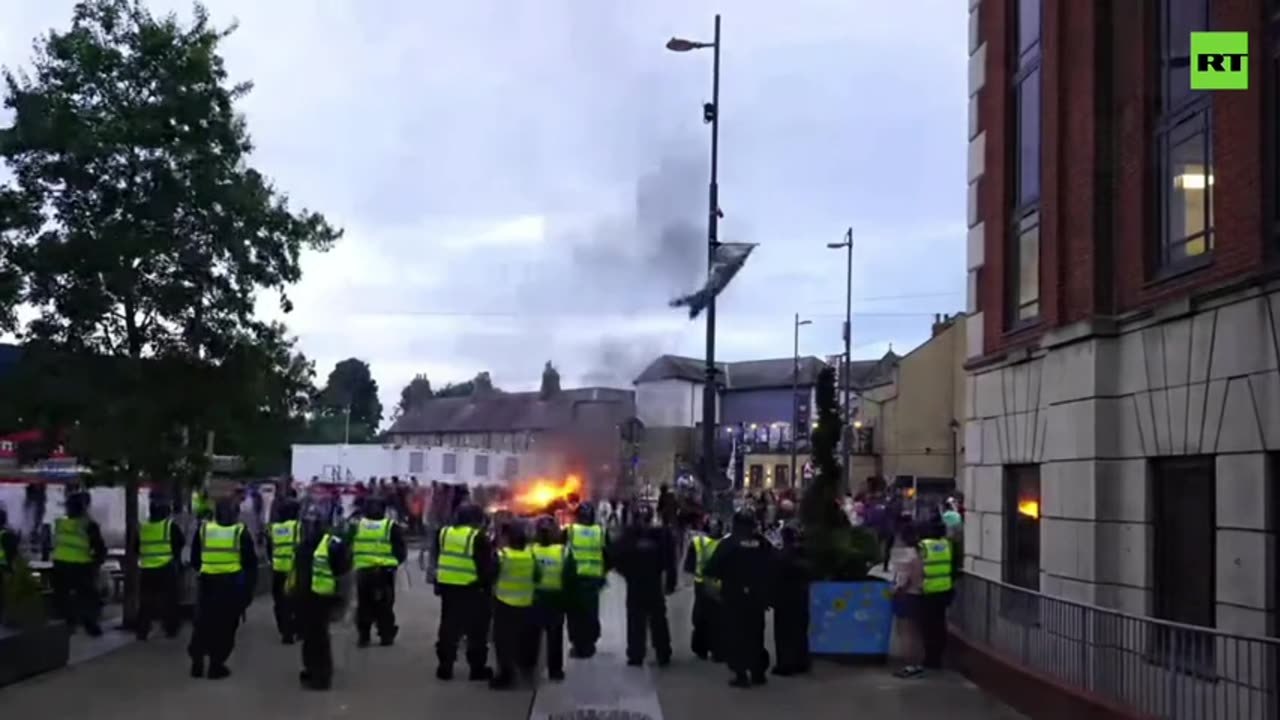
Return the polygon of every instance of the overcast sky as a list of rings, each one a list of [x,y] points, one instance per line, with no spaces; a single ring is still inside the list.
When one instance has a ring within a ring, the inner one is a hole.
[[[953,0],[627,1],[615,0],[213,0],[206,4],[218,24],[240,23],[222,50],[233,78],[256,83],[243,105],[257,149],[254,162],[298,203],[321,211],[347,232],[333,252],[304,258],[304,280],[291,292],[297,309],[286,318],[322,379],[336,361],[352,355],[370,362],[389,412],[403,383],[420,371],[438,385],[489,370],[500,388],[534,387],[548,358],[569,383],[625,384],[660,352],[701,355],[704,327],[665,302],[696,287],[704,271],[709,136],[699,107],[710,95],[711,53],[673,54],[662,47],[672,34],[710,40],[714,12],[724,8],[720,172],[723,240],[761,244],[720,302],[717,354],[728,361],[791,355],[793,312],[814,321],[800,332],[802,354],[838,353],[845,291],[845,257],[824,246],[854,228],[854,357],[906,351],[927,338],[933,314],[963,308],[966,4]],[[0,65],[24,66],[35,34],[68,26],[73,0],[0,0]],[[152,9],[189,15],[189,2],[153,0]],[[263,313],[276,315],[274,300],[263,299]]]

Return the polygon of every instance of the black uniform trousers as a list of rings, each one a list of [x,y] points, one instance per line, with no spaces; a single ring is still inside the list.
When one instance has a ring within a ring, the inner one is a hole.
[[[770,656],[765,647],[766,606],[758,601],[739,598],[726,598],[723,604],[726,622],[726,635],[724,639],[729,669],[736,674],[749,674],[755,677],[762,677],[767,670],[770,662]]]
[[[208,661],[212,667],[224,666],[235,647],[235,637],[245,606],[244,590],[239,573],[218,576],[202,575],[198,582],[198,594],[194,626],[188,649],[188,656],[195,662]]]
[[[297,626],[297,599],[290,594],[286,588],[290,572],[272,571],[272,587],[273,611],[277,629],[283,640],[290,640],[296,637],[299,633]]]
[[[521,666],[530,669],[536,666],[544,637],[546,642],[546,665],[549,673],[555,676],[564,672],[564,647],[565,625],[564,597],[558,593],[537,593],[532,611],[532,617],[527,630],[528,637],[523,646],[525,654]]]
[[[494,599],[493,604],[493,639],[497,667],[496,678],[501,681],[514,678],[516,668],[526,669],[529,658],[527,647],[534,619],[532,606],[519,608]]]
[[[598,578],[577,578],[569,600],[569,607],[566,619],[569,640],[574,650],[581,654],[593,654],[601,632],[599,616],[599,597],[603,580]]]
[[[924,653],[924,667],[934,669],[941,669],[947,641],[947,609],[953,594],[949,593],[922,594],[920,624]]]
[[[397,568],[378,567],[357,570],[357,597],[356,624],[359,637],[366,640],[370,637],[371,631],[375,625],[379,636],[385,642],[393,639],[397,631],[396,619],[394,611],[396,574]]]
[[[58,615],[72,627],[82,626],[91,632],[99,631],[98,619],[101,600],[97,589],[96,576],[98,565],[91,563],[71,563],[54,561],[51,579],[54,604]]]
[[[491,599],[487,588],[476,584],[466,586],[448,585],[438,585],[441,598],[441,612],[436,645],[437,658],[441,666],[451,668],[456,659],[459,644],[465,636],[466,642],[466,659],[472,671],[477,671],[486,667],[488,656],[488,643]]]
[[[302,668],[306,682],[315,686],[326,686],[331,682],[333,670],[330,629],[330,616],[333,604],[333,599],[306,593],[296,601],[296,631],[301,641],[301,658]]]
[[[153,623],[158,620],[167,636],[172,637],[176,635],[180,626],[179,593],[179,573],[176,564],[172,563],[161,568],[145,568],[140,571],[140,593],[138,613],[136,620],[136,635],[144,640],[149,634]]]
[[[652,642],[657,659],[664,663],[670,660],[672,654],[671,641],[665,598],[660,588],[632,589],[629,585],[626,600],[626,654],[629,662],[638,663],[644,660],[649,639]]]
[[[719,598],[706,588],[704,583],[695,583],[695,592],[692,617],[691,651],[700,658],[712,657],[717,660],[723,659],[724,650],[719,644],[722,632],[719,626],[722,620]]]
[[[775,606],[773,622],[774,628],[774,645],[777,656],[777,666],[780,671],[803,672],[810,668],[810,660],[808,638],[809,624],[809,606],[806,596],[798,596],[783,599]]]

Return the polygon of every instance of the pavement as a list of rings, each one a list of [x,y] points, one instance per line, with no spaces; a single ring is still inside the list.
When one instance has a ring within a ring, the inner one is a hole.
[[[677,655],[670,667],[628,668],[623,663],[623,583],[614,577],[601,602],[603,634],[596,659],[569,660],[567,681],[500,692],[461,679],[443,683],[434,679],[434,638],[440,604],[415,566],[401,572],[397,612],[402,629],[395,646],[356,649],[354,628],[348,622],[334,627],[335,688],[324,694],[298,688],[298,646],[282,647],[274,630],[269,597],[258,600],[250,610],[231,661],[232,677],[221,681],[197,680],[187,677],[186,631],[177,639],[158,638],[142,644],[121,633],[109,632],[101,639],[73,636],[72,666],[0,690],[0,704],[7,717],[66,717],[91,712],[95,720],[227,720],[253,720],[287,716],[310,718],[377,717],[381,720],[435,716],[458,720],[560,720],[585,717],[676,720],[721,716],[737,720],[774,719],[786,715],[811,718],[875,717],[1013,720],[1022,716],[991,699],[959,675],[947,673],[916,680],[897,680],[883,667],[855,667],[819,662],[811,676],[771,680],[768,685],[750,690],[730,689],[725,668],[697,660],[687,651],[692,592],[685,587],[670,599],[670,614]]]

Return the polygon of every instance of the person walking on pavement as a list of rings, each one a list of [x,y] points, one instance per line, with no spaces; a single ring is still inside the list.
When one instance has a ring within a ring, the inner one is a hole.
[[[341,591],[341,581],[352,569],[352,560],[349,548],[339,537],[331,533],[321,508],[311,506],[301,524],[296,556],[286,583],[296,614],[296,631],[301,641],[301,670],[298,677],[304,689],[327,690],[331,687],[333,671],[330,624],[341,612],[345,595]]]
[[[54,522],[54,536],[52,582],[55,608],[71,629],[82,625],[89,636],[97,637],[103,633],[99,625],[100,598],[97,588],[98,569],[105,560],[107,552],[99,525],[88,517],[89,493],[77,490],[66,498],[66,516]]]
[[[503,526],[503,546],[497,553],[497,575],[493,598],[493,632],[497,671],[490,683],[492,689],[506,689],[515,684],[516,670],[532,670],[528,666],[529,654],[523,645],[529,640],[534,622],[532,612],[535,590],[539,582],[540,572],[534,553],[528,546],[528,541],[523,522],[513,521]]]
[[[700,523],[701,527],[692,535],[690,544],[684,560],[684,570],[694,576],[694,601],[692,611],[691,649],[695,656],[703,660],[723,661],[719,626],[722,621],[719,581],[705,576],[705,570],[709,560],[722,540],[722,531],[719,520],[703,519]]]
[[[706,577],[720,580],[725,627],[733,629],[725,637],[728,664],[733,675],[730,685],[742,688],[765,684],[770,660],[764,644],[766,613],[772,595],[771,586],[774,576],[775,548],[759,534],[754,513],[748,510],[741,510],[734,515],[732,534],[721,543],[709,560],[705,573]]]
[[[436,569],[435,593],[441,597],[441,609],[436,646],[438,665],[435,677],[442,680],[451,680],[459,644],[464,637],[467,643],[466,656],[472,681],[486,681],[493,676],[487,665],[490,612],[489,588],[495,575],[492,545],[485,533],[480,530],[485,516],[478,506],[466,502],[458,507],[455,524],[441,528],[432,551],[432,566]]]
[[[367,498],[364,503],[365,517],[356,526],[352,545],[357,586],[357,602],[356,623],[359,647],[369,647],[372,629],[376,624],[381,646],[392,646],[398,631],[394,610],[396,581],[398,568],[407,558],[407,547],[401,525],[386,517],[386,502],[378,498]]]
[[[287,591],[286,584],[294,569],[297,546],[300,538],[299,503],[295,500],[286,497],[277,508],[277,520],[271,524],[268,540],[268,553],[271,559],[273,611],[277,629],[284,645],[294,644],[298,634],[294,601],[295,596]]]
[[[810,668],[810,658],[808,641],[809,617],[809,591],[812,573],[803,549],[799,530],[795,526],[785,525],[780,532],[782,546],[778,556],[778,573],[773,601],[774,611],[774,646],[777,657],[773,673],[780,676],[789,676],[807,672]]]
[[[588,502],[582,502],[577,507],[575,521],[567,527],[567,542],[577,570],[571,591],[567,623],[572,657],[585,658],[594,656],[600,635],[599,598],[609,566],[604,532],[596,522],[593,506]]]
[[[185,544],[184,533],[170,518],[172,506],[167,498],[153,494],[149,503],[149,521],[140,524],[136,548],[140,570],[140,589],[139,606],[136,621],[136,635],[139,640],[147,641],[153,621],[159,619],[166,636],[171,638],[176,636],[180,627],[179,588],[181,565],[181,553]]]
[[[243,614],[252,598],[252,588],[256,586],[258,562],[254,544],[244,525],[238,522],[238,509],[230,500],[222,499],[215,504],[214,517],[202,525],[192,543],[191,556],[192,566],[199,574],[195,623],[188,650],[191,662],[190,673],[192,677],[204,677],[207,669],[209,679],[227,678],[231,673],[226,664],[235,646],[235,635]]]
[[[564,652],[566,589],[572,586],[576,573],[575,563],[563,541],[562,534],[552,515],[538,518],[535,534],[536,543],[532,549],[540,570],[538,583],[535,591],[533,611],[534,619],[526,647],[528,654],[525,665],[535,667],[544,636],[546,643],[546,663],[549,680],[560,681],[564,679]]]
[[[658,664],[663,667],[670,663],[672,651],[665,597],[674,593],[676,584],[676,553],[672,537],[674,529],[668,526],[655,527],[653,510],[645,504],[634,513],[632,524],[627,527],[616,547],[614,554],[616,567],[626,581],[626,652],[628,665],[641,666],[645,658],[648,640],[652,641]]]
[[[946,529],[941,521],[926,524],[921,534],[925,537],[919,544],[919,552],[923,565],[923,580],[919,624],[924,650],[924,660],[923,665],[925,669],[941,669],[947,641],[946,612],[952,600],[956,567],[959,558],[954,555],[952,542],[946,537]]]

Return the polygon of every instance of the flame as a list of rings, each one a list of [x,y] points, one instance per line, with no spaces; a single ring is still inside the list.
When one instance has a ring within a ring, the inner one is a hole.
[[[566,499],[570,495],[580,493],[582,489],[582,481],[577,475],[569,475],[559,482],[541,478],[534,479],[528,482],[524,488],[516,493],[513,499],[514,505],[526,510],[542,510],[558,500]]]
[[[1018,502],[1017,508],[1017,512],[1021,515],[1039,520],[1040,514],[1040,506],[1038,501],[1034,500],[1023,500]]]

